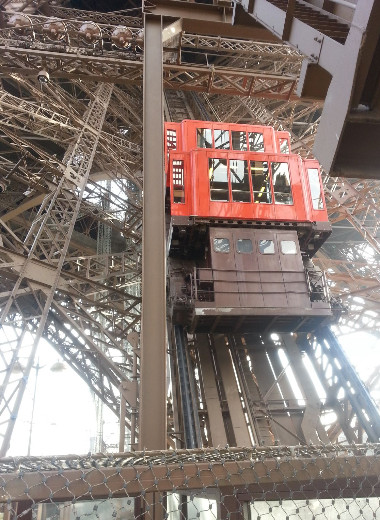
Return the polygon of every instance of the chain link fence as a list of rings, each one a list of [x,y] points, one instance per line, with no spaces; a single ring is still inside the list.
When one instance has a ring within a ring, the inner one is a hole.
[[[5,458],[0,460],[0,493],[1,511],[0,516],[3,520],[28,519],[49,520],[128,519],[170,519],[293,520],[305,519],[326,520],[372,519],[380,517],[380,445],[316,446],[204,449],[79,456]]]

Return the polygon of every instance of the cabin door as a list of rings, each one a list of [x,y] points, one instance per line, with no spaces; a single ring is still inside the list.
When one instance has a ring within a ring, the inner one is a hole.
[[[287,308],[287,301],[279,250],[276,231],[269,229],[255,231],[258,265],[260,273],[260,279],[262,287],[263,301],[264,308]]]
[[[237,284],[237,274],[235,262],[233,230],[228,228],[210,228],[210,236],[211,258],[212,272],[214,283],[214,299],[216,307],[223,307],[227,308],[240,306],[238,289]]]
[[[251,229],[237,228],[233,229],[234,242],[235,262],[237,274],[238,289],[240,302],[241,307],[263,308],[264,304],[260,276],[258,259],[255,246],[255,231]]]
[[[281,267],[283,275],[288,306],[290,308],[310,308],[310,302],[302,258],[299,246],[297,231],[283,231],[277,233],[277,241],[280,258]]]

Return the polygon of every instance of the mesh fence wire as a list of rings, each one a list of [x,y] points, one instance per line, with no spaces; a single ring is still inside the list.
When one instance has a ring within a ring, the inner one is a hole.
[[[345,446],[313,446],[209,449],[105,454],[82,456],[5,458],[0,460],[0,487],[1,517],[5,520],[15,519],[62,520],[153,518],[151,519],[242,519],[262,520],[335,519],[344,520],[362,518],[371,519],[380,517],[380,445],[368,444]]]

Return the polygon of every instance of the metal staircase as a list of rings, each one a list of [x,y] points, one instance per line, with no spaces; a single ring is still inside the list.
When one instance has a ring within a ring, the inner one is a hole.
[[[314,28],[323,34],[341,43],[344,43],[349,31],[349,24],[328,12],[321,9],[315,6],[308,5],[306,2],[298,0],[294,2],[289,2],[286,0],[269,0],[270,3],[285,12],[290,12],[293,8],[292,15],[293,17],[298,19],[309,26]]]
[[[165,116],[167,121],[180,122],[185,119],[195,119],[193,112],[187,100],[185,93],[181,91],[167,90],[165,92]]]

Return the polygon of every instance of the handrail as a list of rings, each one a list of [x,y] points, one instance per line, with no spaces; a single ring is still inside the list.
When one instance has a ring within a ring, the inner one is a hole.
[[[291,287],[304,282],[311,302],[318,301],[328,303],[330,298],[326,279],[323,272],[313,270],[306,268],[302,271],[286,270],[282,270],[280,274],[305,274],[304,280],[283,280],[276,282],[272,280],[267,281],[260,279],[255,280],[243,279],[238,279],[237,274],[270,274],[275,272],[272,270],[244,270],[244,273],[237,269],[197,268],[194,267],[193,272],[190,276],[190,287],[191,297],[196,301],[201,301],[207,298],[207,301],[212,301],[215,294],[239,294],[250,295],[263,294],[267,295],[274,294],[278,294],[279,290],[268,290],[273,283],[286,284],[287,286],[286,294],[305,294],[306,290],[299,290]],[[236,279],[231,279],[226,277],[215,279],[215,273],[236,274]],[[200,279],[199,272],[210,272],[209,278]],[[248,290],[249,286],[253,284],[259,285],[258,290]],[[215,284],[219,284],[227,285],[224,289],[215,289]],[[234,290],[228,290],[228,285],[234,286]],[[242,290],[243,283],[246,289]]]

